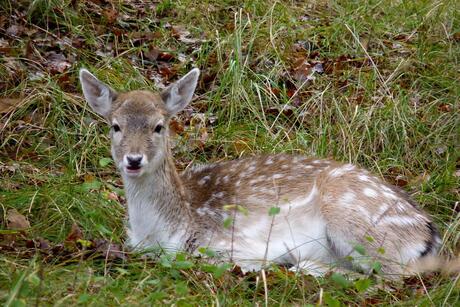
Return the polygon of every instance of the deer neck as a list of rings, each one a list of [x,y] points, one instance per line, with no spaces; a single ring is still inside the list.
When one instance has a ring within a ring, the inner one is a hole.
[[[174,245],[170,247],[179,249],[183,246],[182,238],[182,234],[187,232],[193,224],[189,205],[185,199],[184,192],[184,188],[171,159],[167,156],[159,165],[153,173],[146,174],[138,178],[123,177],[128,205],[128,210],[130,229],[131,244],[137,246],[159,244],[166,247]]]

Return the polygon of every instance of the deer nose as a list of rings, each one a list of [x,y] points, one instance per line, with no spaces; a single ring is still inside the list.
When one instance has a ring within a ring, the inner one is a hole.
[[[140,168],[143,156],[141,155],[129,155],[126,157],[128,164],[128,168],[134,169],[138,169]]]

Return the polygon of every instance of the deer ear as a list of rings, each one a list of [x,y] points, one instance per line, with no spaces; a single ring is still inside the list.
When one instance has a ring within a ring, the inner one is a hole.
[[[161,96],[165,104],[170,116],[174,115],[185,108],[191,100],[197,84],[198,79],[200,72],[198,68],[195,68],[179,80],[172,84],[161,93]]]
[[[104,117],[107,118],[110,112],[112,105],[113,100],[116,98],[116,92],[107,85],[100,81],[92,74],[86,69],[81,69],[79,73],[79,78],[81,83],[84,96],[86,100],[93,110]]]

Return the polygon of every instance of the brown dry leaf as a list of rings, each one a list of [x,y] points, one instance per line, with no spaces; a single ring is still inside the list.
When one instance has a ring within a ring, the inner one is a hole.
[[[184,126],[182,122],[181,122],[177,119],[171,119],[169,125],[170,130],[175,134],[180,134],[184,132]]]
[[[18,106],[20,105],[23,100],[24,99],[18,98],[0,98],[0,114],[8,113],[9,112],[13,110]]]
[[[448,104],[442,104],[438,106],[438,110],[442,112],[450,112],[452,109],[450,105]]]
[[[394,180],[394,184],[400,187],[403,187],[407,185],[408,184],[408,180],[406,176],[402,175],[397,175]]]
[[[203,147],[207,140],[208,140],[209,136],[207,129],[204,125],[203,127],[201,127],[199,132],[200,134],[200,141]]]
[[[16,230],[20,230],[30,228],[30,224],[29,222],[24,215],[20,214],[16,209],[9,209],[7,213],[7,228],[9,229]]]
[[[101,239],[99,239],[94,241],[94,243],[96,247],[96,252],[99,252],[103,254],[104,258],[112,260],[119,259],[124,260],[127,258],[125,253],[122,248],[121,245],[108,242],[108,241]]]
[[[110,200],[118,201],[118,196],[115,192],[111,192],[107,194],[107,199]]]
[[[173,78],[173,77],[177,75],[177,69],[167,64],[161,64],[163,65],[159,65],[159,71],[160,75],[165,79],[163,80],[169,80]]]
[[[152,61],[156,61],[158,59],[160,52],[160,50],[153,46],[151,46],[147,52],[144,52],[143,56],[149,60]]]
[[[14,24],[16,25],[12,25],[6,29],[6,34],[11,35],[9,36],[14,36],[16,37],[21,35],[24,31],[24,27],[21,25]]]
[[[188,37],[192,34],[182,26],[172,26],[172,36],[178,40],[184,43],[189,44],[193,44],[200,41],[201,40],[197,39],[190,38]]]
[[[118,12],[116,10],[112,9],[107,9],[103,11],[103,13],[108,23],[109,24],[113,24],[116,20],[118,16]]]
[[[157,59],[160,61],[165,61],[167,62],[175,60],[175,56],[173,54],[165,52],[160,52],[158,55]]]
[[[315,62],[310,62],[306,59],[300,58],[301,59],[297,59],[292,70],[291,71],[292,77],[296,80],[300,82],[303,82],[309,80],[314,80],[315,78],[315,73],[323,73],[324,71],[323,64],[319,62],[313,63]]]
[[[76,223],[73,223],[70,231],[66,239],[66,241],[68,241],[75,242],[75,241],[83,239],[83,235],[82,231]]]
[[[72,66],[70,62],[68,60],[63,54],[54,52],[55,51],[50,51],[52,52],[47,53],[46,58],[47,56],[47,65],[50,72],[52,74],[62,73]]]
[[[455,41],[459,42],[460,40],[460,32],[457,32],[452,35],[452,36]]]

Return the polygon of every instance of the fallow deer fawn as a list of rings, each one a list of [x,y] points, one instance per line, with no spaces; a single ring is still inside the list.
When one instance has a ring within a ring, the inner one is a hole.
[[[130,246],[138,248],[160,247],[167,250],[184,250],[194,253],[201,246],[215,251],[225,259],[236,263],[246,270],[259,269],[266,263],[277,263],[319,274],[323,273],[333,265],[369,270],[374,260],[381,263],[383,273],[400,274],[405,272],[405,266],[438,252],[441,241],[435,226],[429,216],[424,212],[400,189],[385,183],[368,172],[353,165],[295,155],[278,154],[254,157],[193,167],[179,174],[176,170],[169,144],[169,120],[191,101],[199,75],[199,69],[193,70],[159,94],[148,91],[136,91],[117,93],[83,68],[79,77],[85,98],[94,111],[104,117],[111,124],[112,156],[123,178],[128,204]],[[224,221],[232,218],[231,227],[224,227]]]

